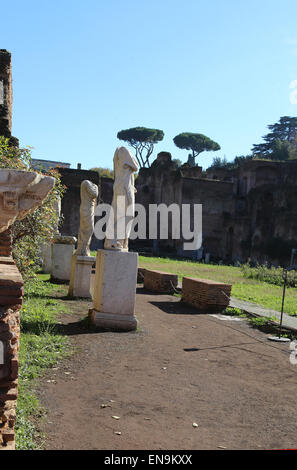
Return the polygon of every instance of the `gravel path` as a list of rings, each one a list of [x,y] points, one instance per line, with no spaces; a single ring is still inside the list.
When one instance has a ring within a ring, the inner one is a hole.
[[[78,320],[88,312],[89,302],[67,301],[74,314],[62,316],[61,333],[71,336],[73,344],[79,349],[76,354],[53,369],[41,381],[38,392],[42,403],[48,410],[47,418],[39,423],[40,429],[47,434],[46,449],[156,450],[193,449],[269,449],[297,447],[296,428],[297,415],[296,400],[296,389],[297,367],[290,363],[289,345],[270,343],[265,334],[250,327],[246,321],[223,321],[213,316],[200,314],[180,303],[177,297],[150,294],[138,288],[136,312],[140,327],[137,332],[123,333],[87,331]]]

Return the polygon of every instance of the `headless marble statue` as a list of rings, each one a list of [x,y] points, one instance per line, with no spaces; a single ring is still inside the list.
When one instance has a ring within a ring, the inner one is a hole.
[[[124,147],[118,147],[115,152],[113,161],[114,165],[114,178],[113,193],[112,210],[108,220],[104,248],[109,249],[123,251],[128,251],[128,241],[131,230],[134,217],[135,201],[134,173],[138,170],[138,164],[130,151]]]
[[[94,212],[96,203],[98,196],[98,186],[87,180],[84,180],[81,185],[80,194],[81,194],[80,217],[80,225],[78,239],[78,245],[76,255],[83,256],[90,256],[90,244],[94,229]]]

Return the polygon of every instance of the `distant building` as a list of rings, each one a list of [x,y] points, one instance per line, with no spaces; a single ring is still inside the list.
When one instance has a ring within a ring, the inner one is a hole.
[[[40,167],[45,170],[47,170],[50,168],[70,168],[71,164],[69,163],[54,161],[38,159],[32,159],[32,165],[33,169],[39,169]]]

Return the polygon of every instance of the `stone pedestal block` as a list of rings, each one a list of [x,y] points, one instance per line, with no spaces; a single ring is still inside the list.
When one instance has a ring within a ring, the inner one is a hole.
[[[74,297],[88,298],[92,298],[91,279],[92,273],[92,269],[96,261],[95,257],[87,256],[81,256],[74,254],[72,258],[71,273],[68,295]]]
[[[99,327],[124,331],[135,330],[137,327],[137,321],[134,315],[137,277],[138,255],[137,253],[108,250],[98,250],[96,261],[96,269],[94,285],[93,304],[93,308],[90,313],[92,323]]]
[[[45,244],[44,244],[42,248],[42,269],[43,273],[49,274],[51,273],[52,265],[52,247],[53,245],[49,242]]]
[[[74,253],[75,245],[76,241],[77,241],[75,237],[70,237],[62,236],[52,245],[52,259],[51,278],[56,280],[65,281],[69,281],[71,276],[71,271],[72,257]]]

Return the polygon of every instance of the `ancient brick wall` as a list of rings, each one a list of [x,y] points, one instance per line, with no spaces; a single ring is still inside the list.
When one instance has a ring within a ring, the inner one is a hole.
[[[167,152],[161,152],[150,168],[142,168],[136,180],[136,202],[146,207],[146,216],[147,240],[130,240],[129,245],[131,250],[164,254],[169,254],[196,259],[201,255],[194,251],[184,251],[185,240],[182,235],[178,240],[172,240],[170,222],[169,224],[169,240],[149,240],[148,235],[149,220],[148,209],[150,204],[176,204],[180,207],[184,204],[202,204],[203,257],[208,252],[211,256],[211,260],[229,262],[237,261],[244,262],[249,258],[259,262],[270,261],[276,263],[288,264],[290,257],[289,247],[285,257],[266,255],[263,251],[263,243],[280,239],[289,245],[297,241],[296,209],[297,181],[297,160],[285,162],[273,162],[250,160],[238,169],[229,170],[223,169],[211,169],[204,173],[198,168],[176,168]],[[100,202],[111,203],[113,192],[113,180],[109,178],[98,178],[98,173],[81,170],[61,169],[62,179],[68,189],[62,201],[62,212],[65,218],[61,234],[77,236],[79,227],[80,185],[83,179],[89,179],[100,186]],[[102,248],[104,244],[93,236],[91,249]],[[193,230],[193,210],[191,220],[191,230]]]
[[[222,312],[229,304],[229,298],[231,295],[232,286],[228,284],[215,282],[210,280],[190,278],[184,277],[182,281],[182,301],[196,308],[203,313],[212,312]]]
[[[11,229],[9,229],[4,232],[0,233],[0,257],[8,257],[12,256],[12,238]]]
[[[178,286],[178,276],[174,274],[161,272],[162,271],[157,271],[145,269],[144,274],[144,288],[150,291],[160,293],[174,293],[174,289]]]
[[[20,311],[24,292],[23,281],[21,276],[12,258],[8,255],[3,256],[3,253],[11,253],[11,242],[8,247],[7,239],[11,239],[9,230],[6,233],[0,234],[0,251],[2,254],[0,257],[0,450],[11,450],[15,448],[15,437],[14,428],[16,412],[17,398],[18,372],[18,359],[20,332]]]

